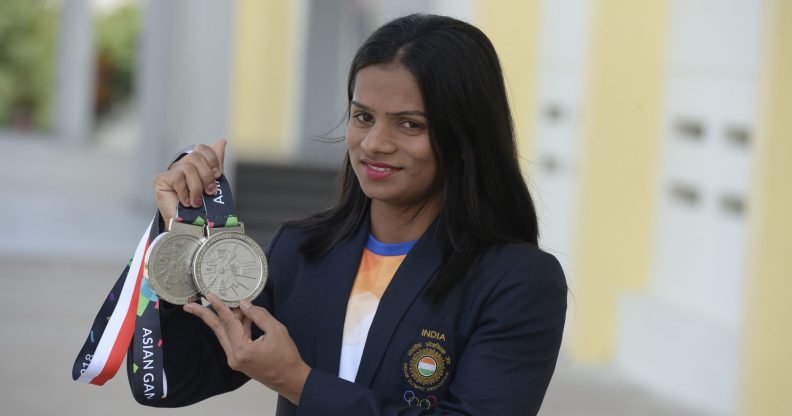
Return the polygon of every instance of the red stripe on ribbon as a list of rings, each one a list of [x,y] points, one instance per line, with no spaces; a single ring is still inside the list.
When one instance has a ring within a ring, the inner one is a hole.
[[[149,241],[147,240],[142,258],[135,285],[129,306],[123,323],[106,362],[100,373],[90,381],[91,384],[98,385],[103,385],[116,374],[122,363],[134,333],[136,314],[139,298],[140,287],[144,270],[143,263],[145,258],[145,254],[148,250],[149,246]]]

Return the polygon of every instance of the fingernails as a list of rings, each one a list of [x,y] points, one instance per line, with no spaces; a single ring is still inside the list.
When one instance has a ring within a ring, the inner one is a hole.
[[[216,186],[214,183],[210,183],[207,187],[208,194],[212,195],[214,194],[216,190]]]
[[[252,305],[248,300],[242,300],[240,303],[241,308],[245,309],[249,309]]]
[[[219,169],[217,168],[213,168],[214,177],[217,178],[219,178],[221,175],[221,173]]]
[[[188,303],[183,306],[183,309],[184,311],[192,314],[194,311],[194,306],[192,303]]]
[[[201,198],[197,198],[193,200],[193,206],[196,207],[200,207],[202,202]]]

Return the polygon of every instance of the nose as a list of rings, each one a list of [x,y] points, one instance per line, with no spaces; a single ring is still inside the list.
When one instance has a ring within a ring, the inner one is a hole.
[[[361,147],[364,152],[370,155],[391,153],[395,151],[395,145],[393,139],[392,134],[383,123],[375,123],[368,131],[361,143]]]

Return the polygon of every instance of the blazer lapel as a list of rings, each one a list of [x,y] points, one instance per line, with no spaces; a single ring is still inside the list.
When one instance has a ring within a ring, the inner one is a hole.
[[[441,230],[439,215],[411,250],[397,271],[383,295],[370,328],[355,381],[359,384],[370,386],[377,371],[382,358],[400,321],[433,275],[441,262],[443,251],[443,241],[439,234]]]
[[[369,220],[367,217],[353,238],[337,246],[321,260],[307,265],[307,275],[315,276],[322,281],[318,285],[319,290],[316,295],[315,322],[316,335],[315,342],[315,368],[333,375],[338,375],[345,317],[348,301],[358,268],[369,230]]]

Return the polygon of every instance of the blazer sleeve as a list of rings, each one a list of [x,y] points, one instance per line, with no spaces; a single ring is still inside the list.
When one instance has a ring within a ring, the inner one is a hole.
[[[386,397],[365,387],[316,370],[311,372],[302,393],[298,414],[305,415],[367,414],[380,415],[456,414],[471,415],[534,415],[538,412],[555,367],[561,343],[566,311],[567,287],[563,272],[557,260],[550,254],[539,252],[528,261],[520,261],[506,273],[490,294],[480,315],[477,326],[459,359],[455,377],[449,385],[448,399],[439,402],[430,410],[407,407],[406,403]]]
[[[156,407],[177,407],[186,406],[216,395],[237,389],[250,379],[244,374],[231,369],[228,365],[225,353],[215,335],[201,319],[182,310],[180,306],[161,301],[160,316],[163,345],[163,363],[168,385],[167,397],[158,401],[137,400],[140,404]],[[272,280],[270,277],[261,295],[253,303],[271,310],[272,300]],[[269,260],[281,233],[280,229],[267,247],[266,255]],[[132,366],[128,365],[127,372],[131,383]]]

